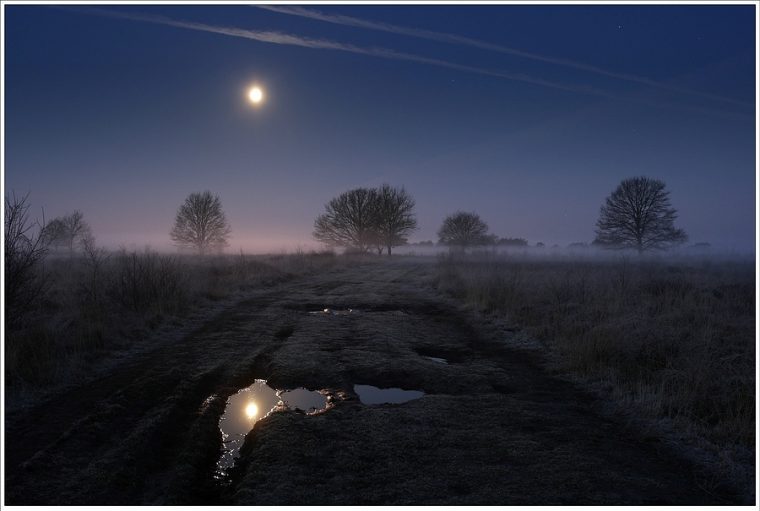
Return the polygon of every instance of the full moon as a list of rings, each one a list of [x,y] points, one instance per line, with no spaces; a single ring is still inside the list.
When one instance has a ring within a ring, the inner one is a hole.
[[[248,93],[248,97],[251,102],[255,104],[258,104],[262,102],[264,94],[261,88],[257,86],[254,86],[249,89]]]
[[[258,414],[258,408],[256,404],[254,403],[250,403],[245,407],[245,412],[248,418],[251,419],[255,418]]]

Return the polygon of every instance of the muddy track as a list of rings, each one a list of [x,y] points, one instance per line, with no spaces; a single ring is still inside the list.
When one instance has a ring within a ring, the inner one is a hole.
[[[477,324],[477,319],[435,293],[426,282],[432,265],[401,262],[365,265],[291,281],[257,293],[222,312],[180,341],[137,355],[105,376],[30,408],[5,416],[6,504],[176,504],[180,503],[301,504],[722,504],[734,502],[731,493],[715,488],[703,489],[695,470],[654,439],[642,439],[619,421],[598,415],[593,397],[567,382],[546,373],[536,355],[510,348],[502,332],[491,332]],[[342,390],[346,399],[318,417],[283,411],[260,421],[248,436],[231,481],[221,486],[211,477],[222,441],[216,424],[228,396],[257,378],[267,378],[274,387]],[[425,397],[400,405],[364,406],[353,395],[353,383],[424,390]],[[324,308],[355,310],[346,316],[308,314]],[[432,361],[428,356],[447,359],[448,365]]]

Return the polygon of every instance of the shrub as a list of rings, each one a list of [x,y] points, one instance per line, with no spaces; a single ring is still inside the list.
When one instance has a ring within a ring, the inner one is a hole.
[[[187,282],[181,264],[175,256],[163,255],[147,252],[141,254],[122,251],[115,258],[109,287],[111,296],[123,307],[134,312],[142,312],[151,311],[161,313],[179,311],[183,306],[187,297]]]
[[[28,216],[28,195],[18,198],[13,194],[5,199],[4,235],[5,269],[5,307],[6,321],[11,324],[21,323],[31,311],[39,306],[40,301],[48,285],[42,262],[47,251],[44,234],[44,220],[33,225]]]

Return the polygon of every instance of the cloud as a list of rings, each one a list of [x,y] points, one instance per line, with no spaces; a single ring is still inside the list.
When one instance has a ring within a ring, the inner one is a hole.
[[[282,5],[256,5],[255,7],[269,11],[312,19],[335,24],[380,31],[446,43],[463,45],[507,54],[584,71],[617,79],[636,83],[672,92],[686,94],[743,106],[753,106],[745,102],[719,95],[697,91],[675,86],[638,75],[613,71],[581,62],[529,52],[489,42],[453,34],[401,26],[342,15],[329,14],[314,10],[296,6]]]

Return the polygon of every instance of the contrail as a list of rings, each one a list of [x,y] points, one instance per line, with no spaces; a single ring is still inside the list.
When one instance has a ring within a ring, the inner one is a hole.
[[[421,63],[460,71],[495,77],[579,93],[642,104],[660,108],[664,106],[655,102],[638,99],[622,97],[613,93],[589,86],[569,84],[547,80],[522,73],[514,73],[460,64],[444,60],[406,53],[380,47],[365,47],[323,39],[318,39],[272,31],[257,30],[218,26],[195,22],[175,19],[154,15],[122,12],[93,8],[79,8],[76,12],[113,18],[144,22],[241,38],[273,44],[297,46],[306,48],[334,50],[388,59]],[[667,105],[672,107],[733,118],[738,117],[747,117],[742,114],[686,105]]]
[[[748,107],[754,106],[745,102],[723,96],[677,87],[638,75],[611,71],[581,62],[528,52],[489,42],[458,35],[396,25],[356,18],[350,16],[329,14],[314,10],[296,6],[276,5],[256,5],[255,7],[269,11],[317,20],[335,24],[354,27],[387,32],[441,42],[464,45],[493,51],[572,68],[622,80],[633,82],[673,92],[687,94]]]
[[[372,56],[381,58],[422,63],[467,72],[497,77],[574,92],[601,96],[616,99],[616,95],[600,89],[585,86],[560,83],[520,73],[514,73],[454,63],[449,61],[402,52],[380,47],[365,47],[323,39],[318,39],[272,31],[267,31],[218,26],[195,22],[174,19],[156,15],[136,14],[91,8],[78,9],[78,12],[114,18],[145,22],[242,38],[274,44],[298,46],[315,49],[327,49]]]

